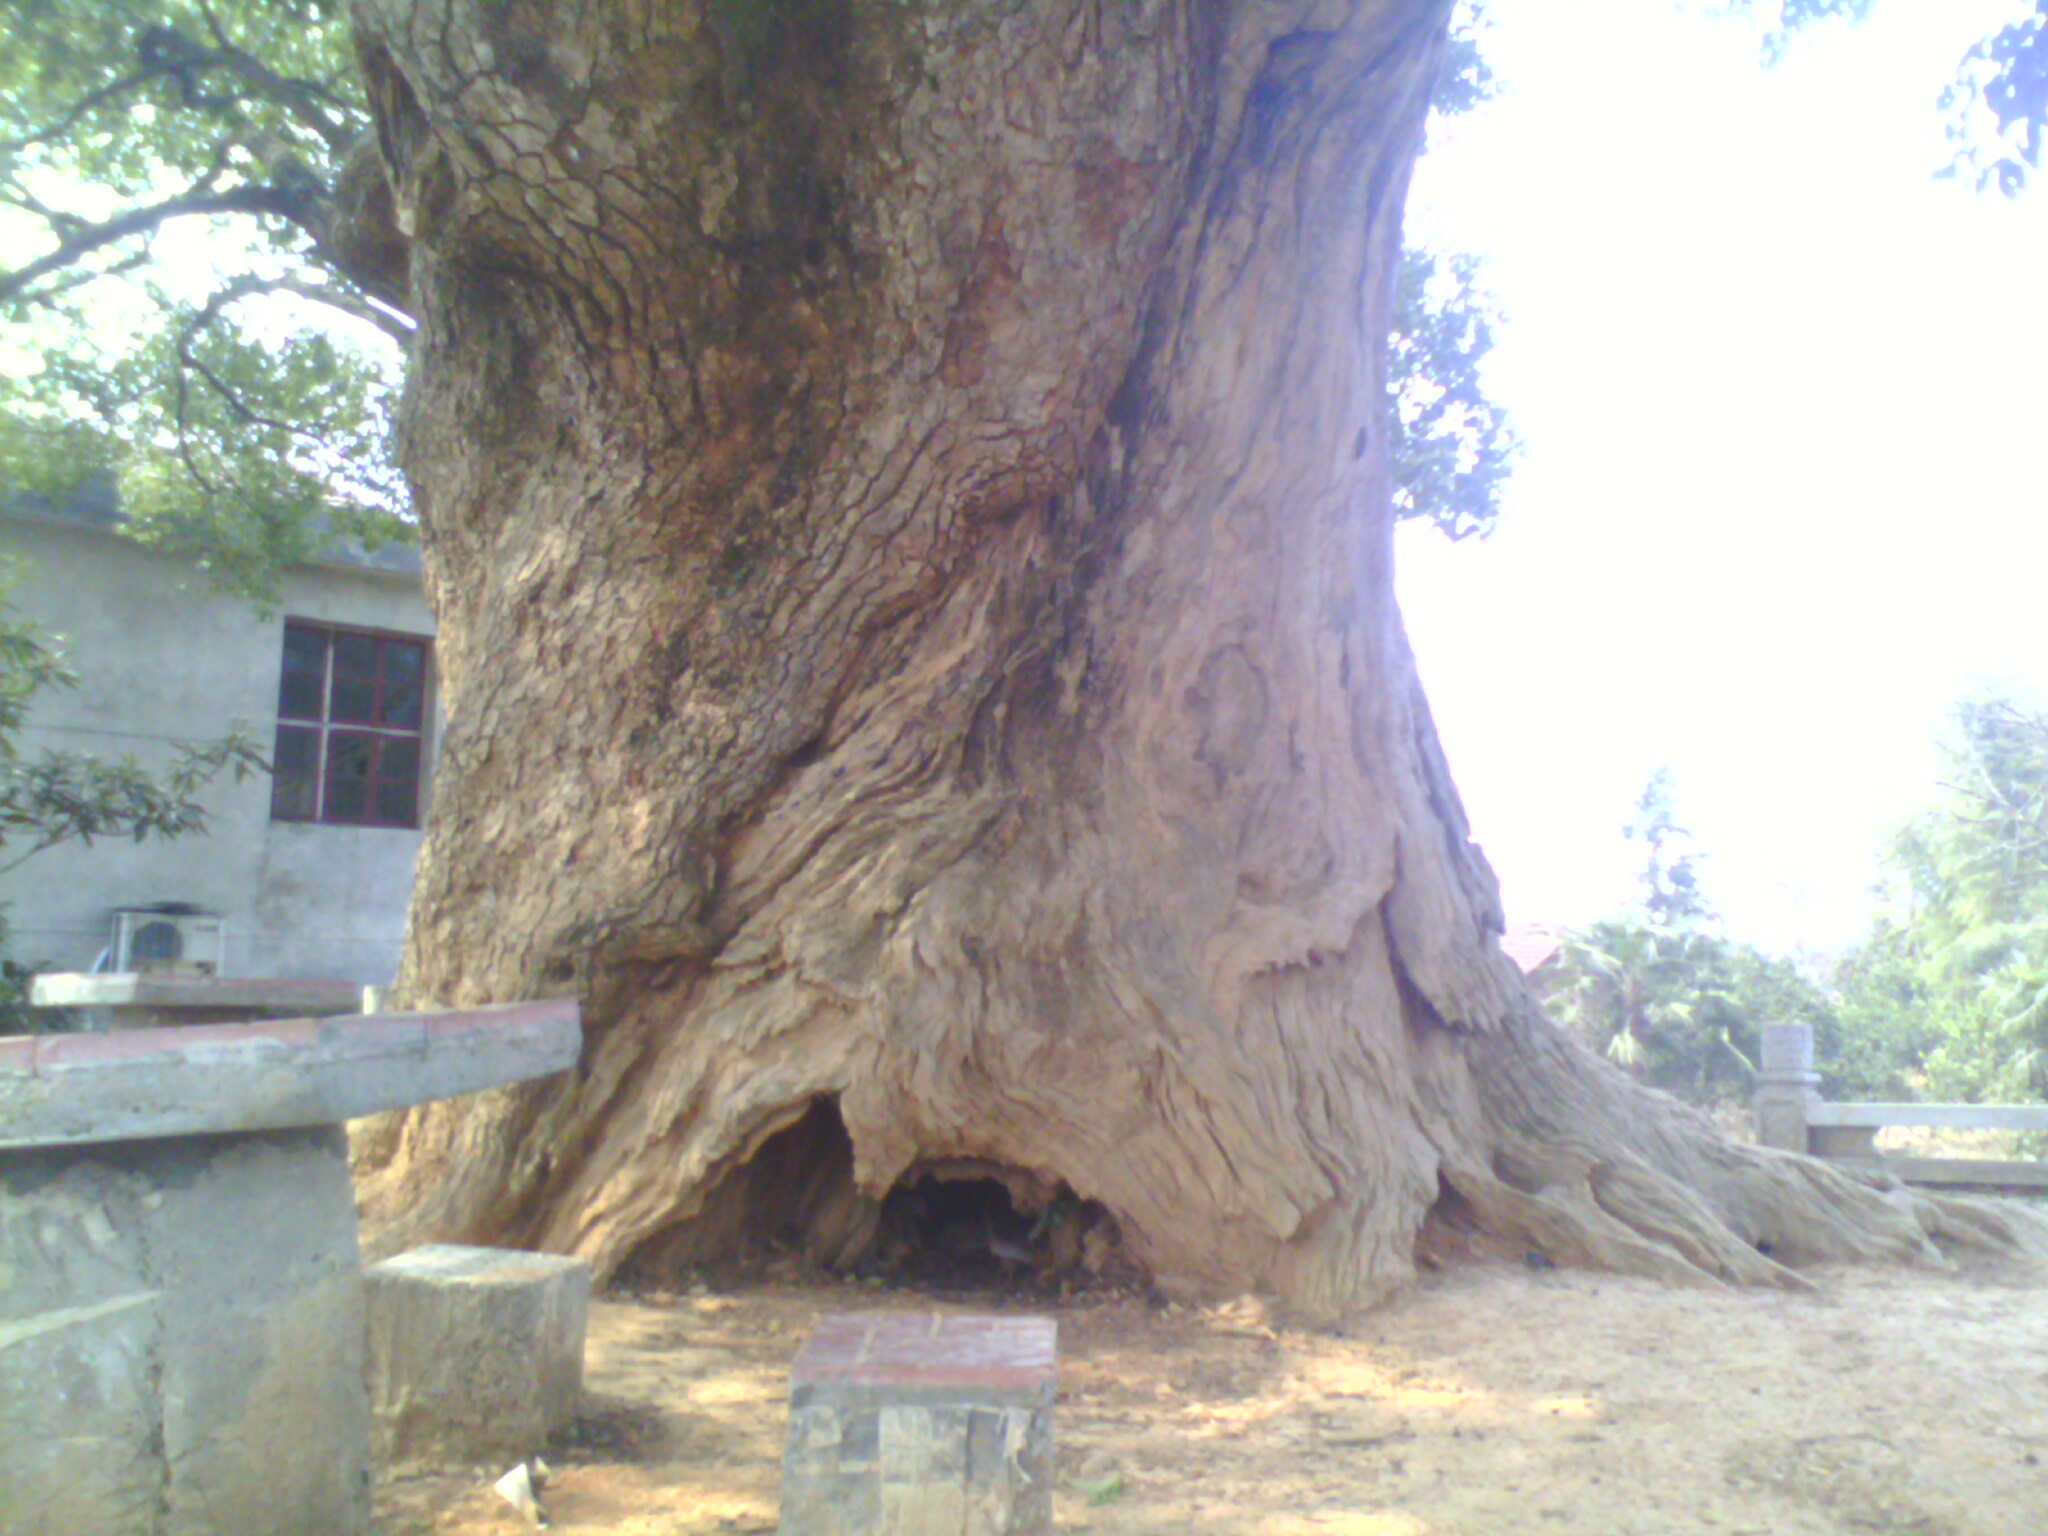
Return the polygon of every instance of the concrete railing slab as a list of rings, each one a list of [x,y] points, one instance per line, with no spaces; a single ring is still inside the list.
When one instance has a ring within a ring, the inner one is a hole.
[[[358,1015],[238,1024],[0,1038],[0,1148],[70,1145],[322,1125],[543,1076],[572,1067],[582,1046],[578,1006],[567,999],[451,1012]]]
[[[316,1017],[360,1011],[363,987],[351,982],[281,978],[219,977],[140,973],[47,973],[33,978],[30,1001],[37,1007],[102,1008],[139,1008],[162,1011],[250,1011],[278,1017]]]
[[[1930,1158],[1893,1155],[1883,1159],[1884,1170],[1907,1183],[1931,1186],[1950,1186],[2023,1190],[2048,1190],[2048,1163],[1998,1159]]]
[[[1876,1127],[1912,1127],[2022,1131],[2048,1130],[2048,1105],[1984,1105],[1912,1103],[1842,1103],[1816,1102],[1806,1107],[1806,1123],[1811,1126]]]

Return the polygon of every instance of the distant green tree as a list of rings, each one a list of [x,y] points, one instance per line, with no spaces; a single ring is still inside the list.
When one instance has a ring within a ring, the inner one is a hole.
[[[1754,1091],[1763,1025],[1802,1021],[1812,1030],[1824,1091],[1837,1099],[1907,1098],[1921,1056],[1934,1042],[1882,1006],[1884,985],[1898,981],[1897,971],[1880,969],[1881,951],[1859,950],[1852,1009],[1796,963],[1721,934],[1701,887],[1687,831],[1678,823],[1670,773],[1661,767],[1650,776],[1624,832],[1645,849],[1636,899],[1625,912],[1564,936],[1555,973],[1545,991],[1546,1007],[1559,1026],[1652,1085],[1701,1105],[1745,1103]]]
[[[1638,912],[1599,922],[1566,936],[1545,1005],[1562,1028],[1652,1085],[1701,1105],[1744,1103],[1754,1093],[1762,1026],[1771,1023],[1803,1022],[1813,1031],[1824,1091],[1835,1098],[1905,1097],[1909,1060],[1881,1041],[1866,1041],[1843,1019],[1827,990],[1792,961],[1716,934],[1657,927]]]
[[[1583,1042],[1650,1082],[1699,1103],[1725,1100],[1745,1092],[1754,1074],[1754,1043],[1748,1018],[1727,984],[1728,945],[1704,929],[1712,914],[1698,888],[1692,853],[1679,851],[1690,835],[1676,820],[1670,771],[1662,766],[1650,775],[1623,832],[1645,849],[1636,900],[1629,911],[1565,936],[1560,949],[1559,976],[1546,997],[1554,1018]]]
[[[1640,902],[1652,927],[1675,930],[1695,928],[1715,915],[1699,890],[1696,855],[1687,850],[1692,833],[1676,821],[1670,768],[1661,766],[1652,772],[1637,802],[1632,819],[1622,828],[1626,837],[1643,845],[1646,859],[1639,878]]]
[[[1929,1007],[1929,997],[1913,933],[1889,917],[1880,917],[1858,943],[1838,958],[1828,980],[1838,1026],[1830,1039],[1817,1042],[1816,1055],[1830,1098],[1888,1101],[1914,1100],[1927,1096],[1927,1060],[1942,1044],[1942,1034]]]
[[[1938,1041],[1927,1057],[1928,1090],[1938,1096],[1991,1101],[2025,1101],[2048,1097],[2048,713],[2009,697],[1985,696],[1958,704],[1942,746],[1944,770],[1940,799],[1895,835],[1886,859],[1897,889],[1888,937],[1901,1014]]]

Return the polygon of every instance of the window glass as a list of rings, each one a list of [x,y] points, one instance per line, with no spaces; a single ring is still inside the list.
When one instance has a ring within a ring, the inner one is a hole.
[[[328,739],[324,813],[322,819],[331,822],[361,822],[368,819],[371,774],[376,744],[375,737],[355,733],[333,732]]]
[[[272,817],[281,820],[313,820],[317,813],[319,731],[315,729],[280,725],[277,731],[273,754]]]
[[[323,717],[327,638],[322,632],[289,626],[285,631],[283,663],[279,695],[278,714],[283,717],[316,720]]]
[[[396,780],[379,779],[376,797],[376,820],[381,824],[409,828],[417,823],[417,779]]]
[[[318,769],[318,748],[319,734],[316,729],[281,725],[277,732],[273,758],[275,774],[280,777],[316,776]]]
[[[389,737],[379,741],[375,819],[381,823],[410,826],[416,822],[419,764],[419,746],[416,739]]]
[[[330,719],[355,724],[374,724],[376,695],[378,641],[373,636],[337,632],[332,639],[333,675],[331,688]]]
[[[425,658],[423,646],[386,640],[383,647],[382,691],[382,724],[395,728],[419,729],[423,717]]]
[[[382,739],[377,772],[379,778],[387,780],[417,779],[419,767],[419,746],[416,738],[390,737]]]

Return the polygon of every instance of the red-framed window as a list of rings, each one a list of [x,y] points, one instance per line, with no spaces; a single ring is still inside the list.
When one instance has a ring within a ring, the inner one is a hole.
[[[429,643],[426,639],[289,620],[285,627],[273,769],[273,820],[408,828],[417,827],[424,741]]]

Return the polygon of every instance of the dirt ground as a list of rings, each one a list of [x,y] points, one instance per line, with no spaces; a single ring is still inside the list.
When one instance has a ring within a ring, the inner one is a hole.
[[[592,1313],[585,1416],[554,1451],[547,1509],[560,1536],[719,1536],[773,1532],[787,1365],[818,1318],[829,1310],[959,1308],[1051,1311],[1060,1324],[1057,1530],[1160,1536],[1658,1536],[1658,1532],[1762,1536],[2048,1536],[2048,1272],[1973,1260],[1954,1273],[1821,1270],[1817,1295],[1667,1288],[1645,1282],[1500,1264],[1450,1269],[1338,1336],[1274,1327],[1253,1301],[1212,1308],[1165,1307],[1134,1294],[1064,1300],[802,1282],[601,1301]],[[488,1490],[493,1470],[387,1481],[378,1492],[382,1536],[505,1536],[529,1528]]]

